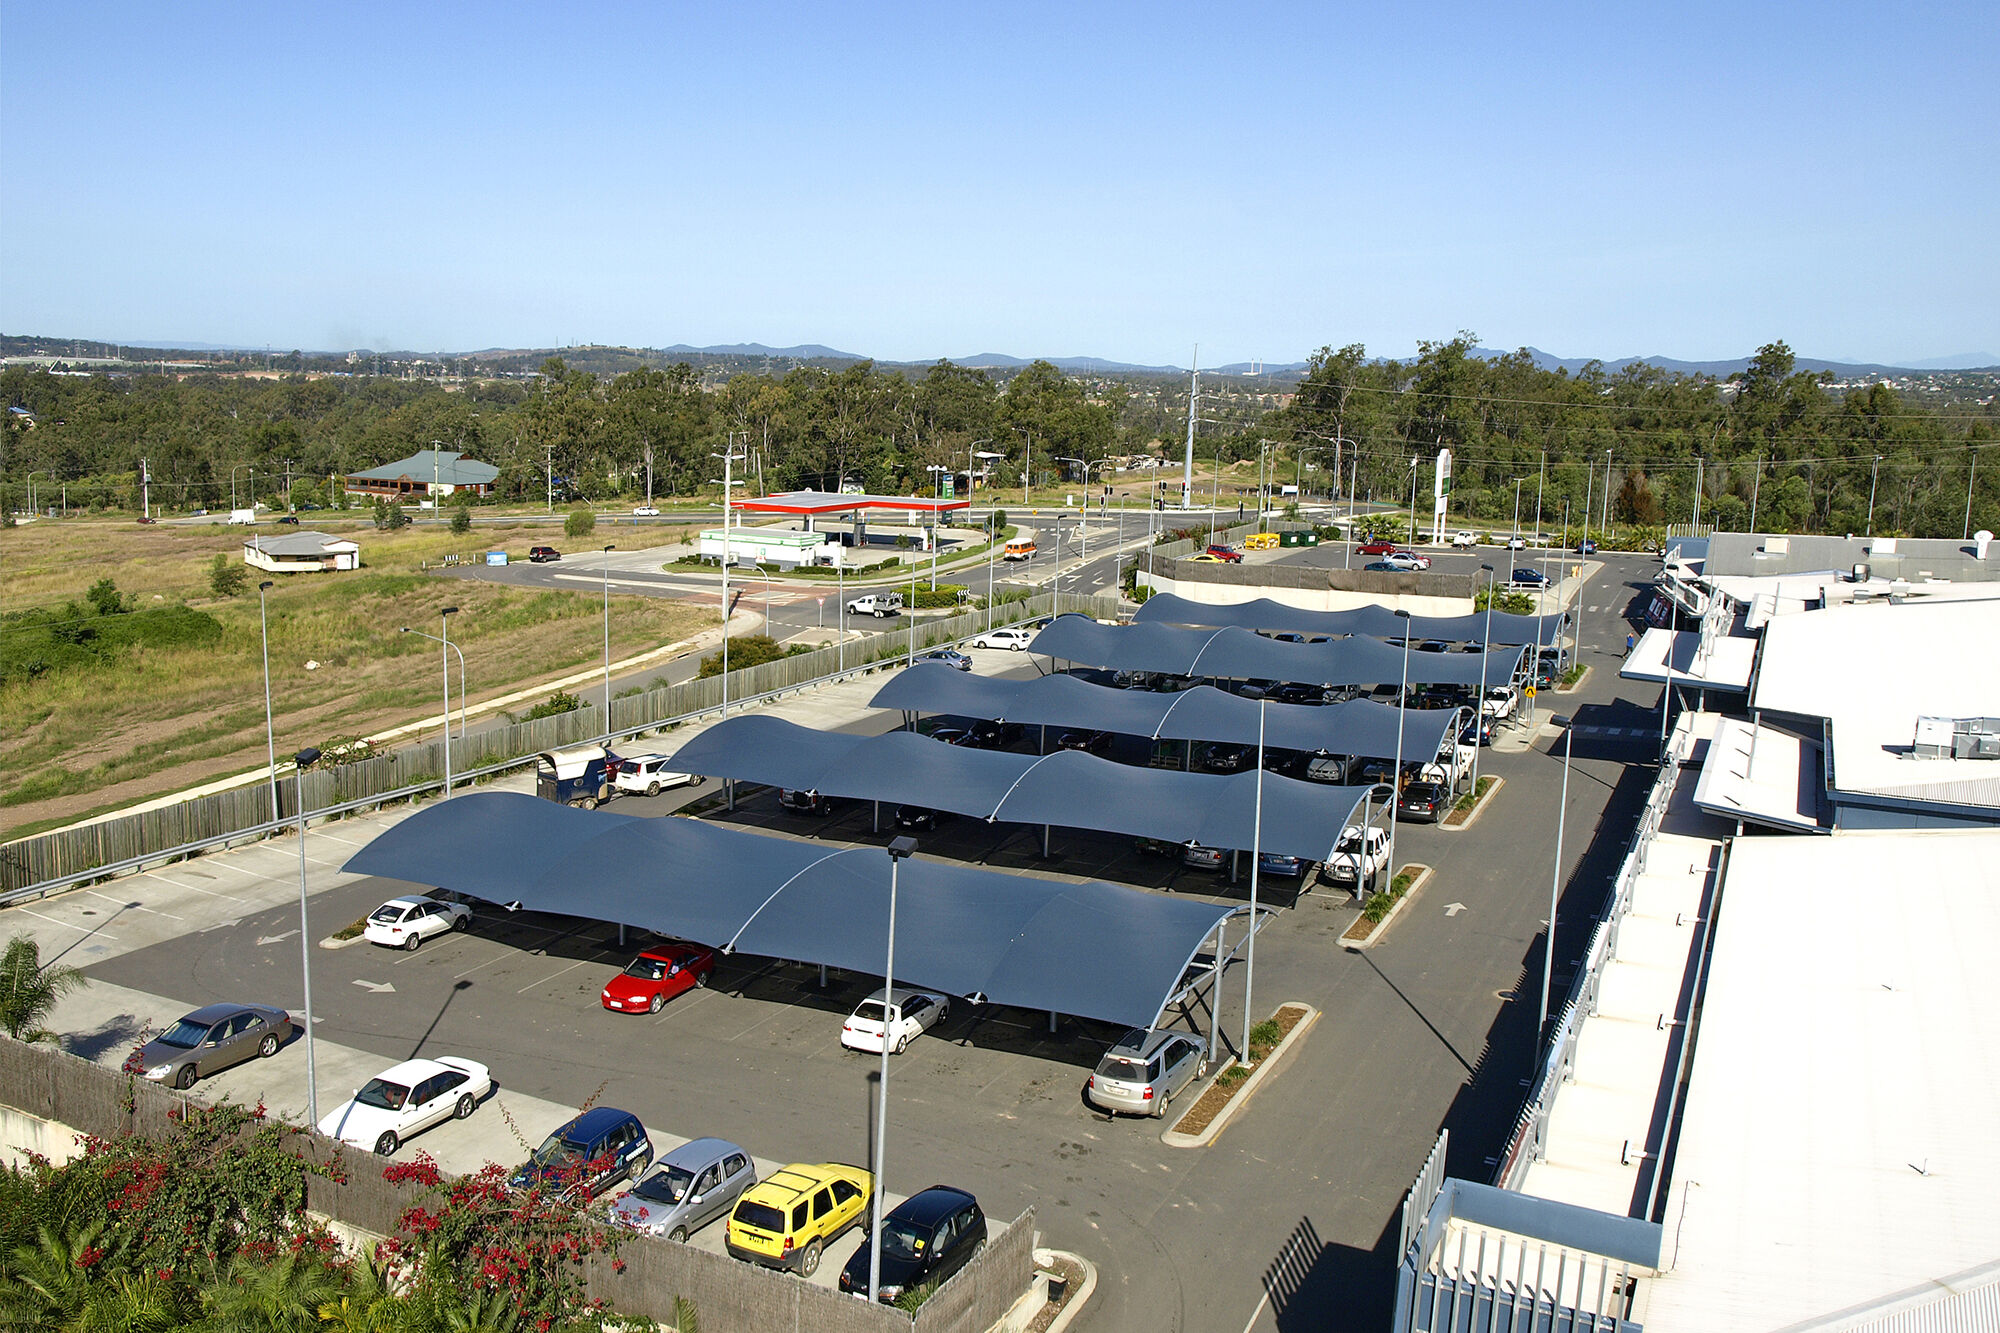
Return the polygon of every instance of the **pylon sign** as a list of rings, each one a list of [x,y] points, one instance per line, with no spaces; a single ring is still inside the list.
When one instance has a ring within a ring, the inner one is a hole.
[[[1448,502],[1452,484],[1451,465],[1451,450],[1440,449],[1435,460],[1433,494],[1433,544],[1445,541],[1445,527]]]

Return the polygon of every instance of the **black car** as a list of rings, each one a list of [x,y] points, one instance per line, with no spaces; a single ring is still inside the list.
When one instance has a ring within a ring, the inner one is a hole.
[[[971,745],[975,746],[979,744],[974,732],[967,728],[951,726],[936,727],[930,734],[932,739],[943,743],[955,745]]]
[[[1414,782],[1406,784],[1396,806],[1397,818],[1403,820],[1435,823],[1441,818],[1449,803],[1449,793],[1443,785],[1431,782]]]
[[[1250,747],[1234,744],[1218,743],[1207,746],[1200,757],[1200,766],[1206,771],[1216,773],[1234,773],[1243,771],[1252,765],[1255,753]]]
[[[295,515],[287,515],[279,517],[276,521],[282,525],[299,525],[300,519]]]
[[[1022,738],[1025,734],[1025,727],[1017,722],[987,720],[974,722],[970,730],[976,744],[984,748],[998,748]]]
[[[878,1299],[894,1303],[906,1290],[946,1280],[986,1246],[987,1222],[974,1196],[954,1187],[935,1185],[903,1201],[883,1219],[880,1243]],[[857,1249],[843,1270],[838,1283],[841,1292],[863,1295],[867,1293],[873,1237]]]
[[[1090,731],[1076,730],[1063,733],[1059,738],[1057,743],[1059,748],[1101,754],[1109,748],[1112,739],[1110,732],[1099,730]]]
[[[1490,746],[1493,742],[1493,719],[1490,715],[1484,717],[1477,723],[1468,723],[1461,731],[1459,743],[1465,745]]]
[[[1319,705],[1325,702],[1326,689],[1320,686],[1298,683],[1285,683],[1268,692],[1266,697],[1269,701],[1297,705]]]
[[[914,830],[933,830],[938,824],[956,817],[954,812],[912,805],[900,805],[895,812],[895,822],[899,828]]]
[[[781,807],[791,812],[824,815],[832,813],[835,804],[834,800],[812,789],[799,790],[781,789],[779,799]]]

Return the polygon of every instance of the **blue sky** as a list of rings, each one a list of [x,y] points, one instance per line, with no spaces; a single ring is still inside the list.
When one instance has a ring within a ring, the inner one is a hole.
[[[2000,66],[1990,5],[1505,6],[721,5],[77,5],[10,0],[0,12],[0,331],[318,349],[817,342],[893,360],[997,352],[1171,364],[1298,360],[1320,345],[1359,342],[1386,356],[1469,329],[1490,347],[1533,345],[1560,355],[1730,357],[1782,336],[1800,355],[1899,362],[2000,349]]]

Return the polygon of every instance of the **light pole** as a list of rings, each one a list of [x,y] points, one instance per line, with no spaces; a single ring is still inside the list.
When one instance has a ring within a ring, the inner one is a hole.
[[[1575,728],[1573,716],[1566,731],[1564,771],[1555,850],[1555,863],[1552,875],[1550,906],[1541,992],[1538,1041],[1546,1030],[1552,977],[1552,966],[1562,865],[1562,851],[1568,787]]]
[[[443,679],[444,798],[449,798],[452,789],[450,750],[451,731],[450,720],[449,659],[441,648],[441,664]],[[448,646],[448,617],[460,610],[455,606],[441,608],[441,642]]]
[[[1537,502],[1534,531],[1538,541],[1542,541],[1543,501],[1546,477],[1546,450],[1541,450],[1540,455],[1540,464],[1538,472],[1538,481]]]
[[[1866,535],[1872,538],[1872,517],[1876,499],[1877,483],[1879,476],[1879,465],[1882,460],[1883,456],[1875,454],[1871,467],[1871,486],[1868,510]]]
[[[1403,621],[1403,642],[1402,685],[1398,700],[1397,741],[1395,767],[1392,774],[1390,809],[1389,887],[1393,892],[1396,870],[1396,846],[1398,815],[1402,786],[1402,763],[1405,715],[1407,707],[1408,668],[1411,632],[1411,612],[1400,608],[1393,611],[1394,616]]]
[[[270,580],[258,583],[262,645],[264,689],[267,730],[267,761],[269,765],[272,821],[275,825],[280,816],[276,770],[268,650],[268,625],[266,609],[266,592],[275,585]]]
[[[931,527],[930,538],[933,556],[930,577],[930,590],[936,592],[936,571],[940,536],[939,531],[941,514],[935,502],[931,515]],[[941,501],[941,489],[942,475],[950,470],[948,466],[939,464],[927,465],[927,470],[932,473],[934,482],[934,502]]]
[[[1488,574],[1486,621],[1481,648],[1481,671],[1479,692],[1475,702],[1474,733],[1474,754],[1472,770],[1472,792],[1476,808],[1478,796],[1478,776],[1480,753],[1485,737],[1485,716],[1488,656],[1491,651],[1491,631],[1493,604],[1496,596],[1494,586],[1494,566],[1482,563],[1479,568]]]
[[[1024,434],[1026,438],[1026,451],[1024,461],[1023,486],[1023,507],[1030,505],[1029,490],[1032,473],[1032,429],[1018,426],[1009,428],[1015,432]]]
[[[1417,538],[1417,527],[1415,521],[1415,504],[1418,475],[1419,457],[1413,456],[1410,462],[1411,494],[1409,544],[1414,548]]]
[[[1606,449],[1607,461],[1606,482],[1601,503],[1600,526],[1601,533],[1608,533],[1608,512],[1611,489],[1610,483],[1611,479],[1612,449]]]
[[[997,529],[994,522],[995,511],[990,508],[987,523],[989,539],[988,545],[989,549],[988,567],[989,581],[986,621],[986,627],[989,632],[992,628],[994,595],[994,575],[997,538]]]
[[[307,860],[305,848],[306,812],[303,790],[303,772],[320,758],[320,749],[308,747],[295,755],[295,792],[298,812],[302,976],[304,1005],[301,1020],[305,1041],[308,1082],[308,1123],[316,1127],[319,1119],[317,1112],[310,961],[313,945],[308,916],[307,883]]]
[[[1257,748],[1257,772],[1253,813],[1253,835],[1248,926],[1246,941],[1246,983],[1243,1021],[1242,1052],[1247,1057],[1250,1052],[1250,1034],[1253,1021],[1254,957],[1254,943],[1259,890],[1259,870],[1261,858],[1261,815],[1265,750],[1266,699],[1259,698],[1259,728]]]
[[[890,1055],[893,1039],[889,1018],[893,1001],[893,971],[899,862],[914,854],[918,845],[912,837],[897,837],[888,844],[891,870],[883,991],[884,1025],[878,1093],[872,1200],[871,1204],[873,1217],[869,1237],[870,1250],[868,1296],[871,1307],[879,1300],[882,1224],[883,1166],[885,1153]]]
[[[231,493],[231,506],[232,510],[236,508],[236,474],[247,468],[251,469],[254,478],[254,465],[240,464],[232,466],[230,477]]]
[[[466,702],[466,672],[464,656],[458,644],[450,642],[447,637],[434,636],[402,626],[400,632],[415,634],[420,637],[439,642],[450,649],[458,658],[460,667],[460,720],[458,732],[459,737],[463,739],[465,732]],[[449,707],[447,697],[447,723]]]
[[[36,512],[36,507],[33,483],[34,476],[48,474],[48,470],[34,470],[29,472],[26,479],[28,492],[28,511],[32,514]]]
[[[1514,549],[1512,540],[1519,537],[1519,530],[1518,523],[1520,506],[1521,486],[1525,479],[1524,475],[1515,479],[1516,491],[1516,500],[1514,508],[1514,516],[1509,546],[1510,552]]]
[[[733,555],[733,548],[730,536],[730,516],[733,493],[733,462],[741,456],[734,452],[733,440],[735,432],[730,432],[726,441],[724,453],[710,456],[725,462],[723,518],[722,585],[722,687],[721,716],[727,717],[728,693],[728,651],[730,611],[728,574]],[[840,656],[844,659],[844,647]],[[844,635],[844,617],[842,629]]]

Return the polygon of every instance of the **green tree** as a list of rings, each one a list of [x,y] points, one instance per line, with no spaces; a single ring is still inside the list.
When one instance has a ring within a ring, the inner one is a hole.
[[[244,565],[239,561],[232,560],[227,554],[218,553],[214,558],[209,569],[209,581],[212,592],[219,597],[234,597],[242,593],[247,583],[247,573]]]
[[[86,984],[86,979],[79,969],[51,961],[45,965],[40,962],[38,942],[23,933],[12,936],[0,958],[0,1025],[14,1038],[30,1042],[55,1040],[57,1035],[40,1026],[63,995]]]
[[[571,510],[566,516],[564,527],[566,536],[573,539],[587,537],[595,531],[596,519],[594,512],[586,508],[579,507]]]
[[[121,613],[127,609],[111,578],[107,577],[99,579],[87,592],[86,597],[100,615],[112,615]]]
[[[788,652],[769,635],[746,635],[731,638],[729,642],[729,668],[732,672],[785,657]],[[719,651],[702,659],[698,674],[702,678],[721,675],[723,667],[723,655]]]
[[[394,531],[410,525],[410,518],[400,504],[391,505],[385,498],[378,498],[374,501],[373,512],[374,525],[381,531]]]
[[[473,526],[472,517],[469,506],[463,505],[454,505],[449,525],[451,531],[454,535],[463,536],[469,533]]]

